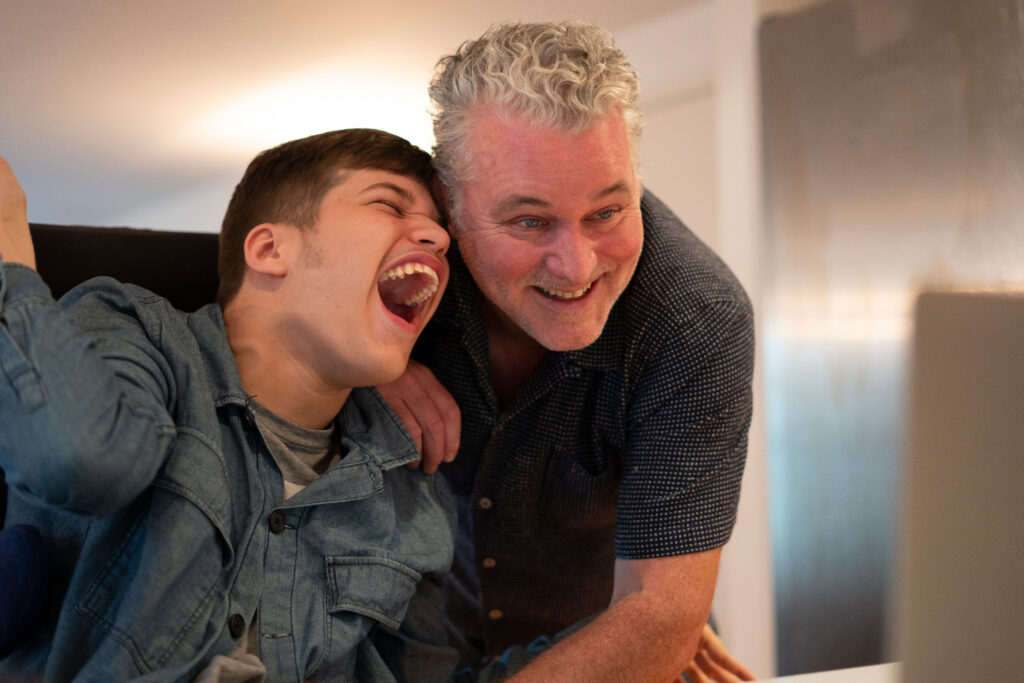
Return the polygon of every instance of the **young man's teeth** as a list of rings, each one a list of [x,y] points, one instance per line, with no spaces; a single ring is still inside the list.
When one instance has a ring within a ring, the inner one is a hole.
[[[407,306],[415,306],[429,299],[438,290],[438,283],[435,279],[433,282],[429,282],[420,292],[412,297],[403,304]]]
[[[406,263],[406,264],[395,267],[384,273],[380,279],[382,281],[392,279],[401,279],[409,275],[416,273],[420,273],[429,277],[432,281],[436,292],[436,287],[439,281],[439,277],[434,269],[422,263]]]
[[[435,294],[439,285],[439,277],[436,271],[431,267],[421,263],[407,263],[388,270],[381,276],[380,281],[397,280],[416,274],[425,275],[428,279],[423,288],[402,303],[406,306],[415,306],[427,300]]]
[[[586,286],[586,287],[571,291],[549,289],[541,287],[541,290],[548,295],[554,298],[568,300],[580,298],[589,291],[590,285]]]

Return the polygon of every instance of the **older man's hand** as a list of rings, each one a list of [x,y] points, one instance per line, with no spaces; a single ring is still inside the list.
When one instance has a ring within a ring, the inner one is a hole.
[[[719,683],[730,683],[740,681],[755,681],[753,674],[730,653],[709,625],[705,625],[697,651],[694,658],[684,671],[687,680],[691,683],[707,683],[712,680]]]
[[[450,394],[427,367],[411,359],[406,371],[398,380],[376,388],[399,418],[415,442],[421,453],[421,460],[411,464],[412,468],[421,467],[425,473],[434,473],[442,462],[451,462],[455,457],[459,446],[461,430],[461,415],[457,405]]]
[[[0,157],[0,256],[6,263],[18,263],[36,268],[35,256],[27,219],[27,205],[25,195],[12,170],[6,160]]]

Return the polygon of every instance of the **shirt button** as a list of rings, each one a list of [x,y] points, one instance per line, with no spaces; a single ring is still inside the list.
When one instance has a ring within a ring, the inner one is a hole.
[[[482,566],[485,568],[494,568],[497,564],[495,559],[490,557],[482,559]]]
[[[245,633],[246,625],[245,619],[241,614],[235,613],[229,617],[228,624],[230,634],[233,639],[238,639]]]
[[[491,509],[493,504],[490,498],[483,497],[479,499],[478,504],[481,509],[487,510]]]
[[[488,612],[488,618],[492,620],[499,620],[503,618],[503,614],[502,610],[498,609],[493,609]]]
[[[279,534],[285,530],[286,526],[285,516],[280,510],[275,510],[270,514],[269,521],[269,526],[272,533]]]

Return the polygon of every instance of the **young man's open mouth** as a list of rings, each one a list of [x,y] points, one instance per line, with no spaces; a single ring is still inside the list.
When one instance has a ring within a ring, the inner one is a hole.
[[[378,279],[378,291],[383,304],[389,312],[417,330],[420,328],[423,315],[437,295],[442,283],[443,266],[438,262],[432,264],[433,259],[421,255],[389,267]]]

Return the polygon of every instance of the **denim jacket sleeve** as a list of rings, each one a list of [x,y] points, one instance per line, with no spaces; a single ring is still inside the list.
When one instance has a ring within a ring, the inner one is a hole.
[[[0,437],[0,462],[10,486],[55,506],[92,515],[106,515],[128,503],[152,482],[170,447],[176,429],[166,407],[173,402],[173,383],[164,358],[160,355],[136,313],[134,300],[114,280],[104,279],[57,303],[35,270],[16,264],[0,264]]]

